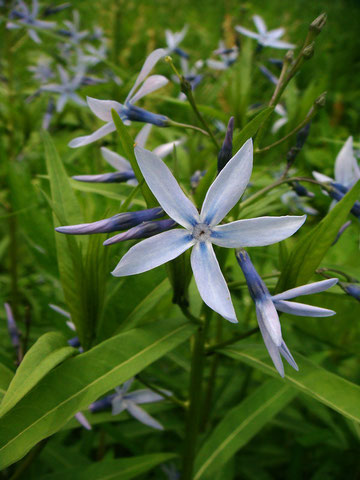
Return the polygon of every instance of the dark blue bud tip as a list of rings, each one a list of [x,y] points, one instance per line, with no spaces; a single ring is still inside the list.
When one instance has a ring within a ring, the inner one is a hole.
[[[360,284],[346,284],[348,285],[343,285],[343,287],[346,293],[351,296],[360,301]]]
[[[234,126],[234,116],[229,119],[224,141],[218,155],[218,172],[220,172],[225,166],[232,157],[232,146]]]

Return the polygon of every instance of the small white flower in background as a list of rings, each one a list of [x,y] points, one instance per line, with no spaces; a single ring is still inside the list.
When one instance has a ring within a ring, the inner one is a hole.
[[[318,293],[327,290],[333,286],[338,282],[337,278],[317,282],[297,287],[279,294],[271,296],[265,284],[254,267],[249,256],[245,250],[240,250],[236,252],[236,257],[245,277],[248,286],[249,292],[255,304],[258,323],[265,345],[274,364],[279,374],[284,378],[284,369],[281,356],[297,371],[298,367],[282,337],[281,326],[277,311],[299,316],[312,317],[325,317],[334,315],[336,313],[331,310],[295,302],[287,301],[298,296]]]
[[[96,182],[100,183],[104,182],[108,183],[124,181],[131,185],[137,185],[138,183],[136,179],[130,163],[126,158],[104,147],[101,147],[101,153],[103,157],[112,167],[116,169],[116,173],[110,173],[95,175],[79,175],[71,177],[75,180],[86,182]],[[161,158],[165,157],[173,151],[174,146],[178,146],[184,142],[183,138],[175,141],[170,142],[160,145],[152,151]],[[146,143],[152,127],[152,124],[147,124],[139,132],[135,139],[135,143],[143,148]],[[124,178],[118,175],[123,174]]]
[[[217,60],[209,59],[206,62],[207,66],[213,69],[218,70],[225,70],[231,66],[236,60],[238,56],[238,47],[236,46],[229,48],[227,48],[224,42],[220,40],[218,45],[218,49],[216,49],[213,53],[219,56],[221,60]]]
[[[69,144],[70,147],[75,148],[89,144],[99,139],[116,130],[115,124],[112,119],[111,110],[113,109],[117,112],[124,123],[128,125],[130,120],[139,121],[147,123],[151,123],[160,126],[166,126],[168,121],[167,117],[149,112],[134,105],[140,99],[164,86],[168,83],[168,79],[161,75],[152,75],[148,77],[149,73],[160,59],[166,56],[166,49],[157,49],[148,56],[133,86],[125,100],[124,104],[110,100],[99,100],[91,97],[87,97],[87,102],[89,107],[96,116],[107,123],[91,134],[73,139]]]
[[[171,30],[167,29],[165,31],[165,36],[167,45],[166,54],[168,55],[174,52],[180,55],[181,57],[188,58],[188,54],[178,47],[179,45],[183,40],[188,30],[188,25],[185,25],[181,31],[177,32],[172,32]]]
[[[94,413],[107,409],[111,407],[113,415],[117,415],[126,410],[129,414],[142,423],[158,430],[163,430],[164,428],[161,424],[144,410],[137,405],[158,402],[164,400],[164,396],[161,395],[148,389],[142,389],[131,392],[128,392],[134,380],[134,377],[123,384],[123,386],[115,388],[116,393],[105,397],[93,403],[89,406],[89,410]],[[161,390],[165,396],[170,396],[172,393],[166,390]]]
[[[73,14],[73,21],[66,20],[62,23],[66,26],[68,30],[64,30],[60,32],[69,37],[72,42],[73,43],[78,44],[89,35],[89,31],[88,30],[80,31],[80,15],[78,11],[74,9]]]
[[[40,90],[60,94],[57,101],[56,108],[57,112],[62,112],[68,100],[72,100],[79,105],[86,106],[86,102],[75,92],[77,91],[81,85],[84,78],[84,70],[80,71],[71,78],[69,73],[60,65],[58,65],[57,68],[60,78],[61,83],[57,84],[53,83],[42,86]]]
[[[306,216],[264,217],[240,220],[223,225],[218,225],[231,209],[237,204],[251,177],[253,150],[252,142],[250,138],[225,166],[210,187],[207,193],[200,213],[184,193],[168,168],[160,158],[153,153],[137,146],[135,148],[135,156],[145,180],[162,208],[169,216],[184,228],[167,231],[142,241],[131,248],[123,257],[113,272],[113,276],[125,276],[144,272],[170,261],[192,247],[191,264],[198,290],[204,302],[212,309],[231,322],[237,322],[236,316],[228,288],[217,261],[212,244],[228,248],[237,248],[243,246],[264,246],[278,242],[294,234],[305,221]]]
[[[32,72],[34,80],[38,81],[39,83],[44,84],[48,82],[50,80],[55,77],[55,74],[51,67],[52,60],[48,58],[39,58],[36,65],[35,65],[28,67],[28,70]]]
[[[301,197],[294,191],[289,191],[284,193],[281,197],[282,203],[288,207],[290,211],[294,213],[300,210],[304,213],[310,215],[318,215],[319,212],[315,209],[307,204],[307,197]]]
[[[194,65],[190,68],[188,59],[181,56],[180,60],[181,68],[181,72],[183,76],[190,84],[193,91],[201,81],[204,76],[198,72],[203,68],[204,64],[203,60],[197,60]],[[178,97],[180,101],[186,101],[186,95],[181,91]],[[175,83],[179,84],[180,82],[179,78],[175,75],[172,75],[172,79]]]
[[[312,171],[313,175],[318,181],[323,182],[337,183],[338,184],[349,189],[360,179],[360,170],[353,149],[353,138],[351,135],[346,141],[336,157],[334,170],[335,180],[317,171]]]
[[[258,33],[253,32],[241,26],[236,26],[235,30],[244,35],[257,40],[260,45],[266,47],[270,47],[278,49],[292,49],[296,47],[296,45],[285,42],[278,39],[285,33],[285,29],[281,27],[273,30],[268,31],[265,23],[263,19],[259,15],[255,15],[252,17],[255,25],[258,31]]]
[[[56,27],[56,22],[43,21],[36,18],[39,13],[39,7],[38,0],[32,0],[32,5],[31,10],[28,6],[23,0],[19,0],[16,2],[15,9],[11,13],[11,18],[19,23],[14,23],[10,21],[6,25],[8,29],[16,29],[21,28],[21,25],[28,27],[28,33],[31,39],[36,43],[41,43],[41,40],[37,32],[30,27],[33,26],[42,29],[52,29]]]
[[[277,132],[280,128],[288,122],[288,115],[286,110],[284,106],[280,104],[277,104],[274,110],[282,118],[280,118],[276,121],[275,122],[271,129],[271,131],[273,134]]]

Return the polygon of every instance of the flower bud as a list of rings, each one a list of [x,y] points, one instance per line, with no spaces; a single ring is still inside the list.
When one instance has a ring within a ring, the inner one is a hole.
[[[313,192],[309,192],[305,187],[298,182],[296,181],[297,182],[293,182],[291,185],[296,194],[301,197],[307,197],[312,198],[315,196]]]
[[[73,176],[72,178],[77,181],[83,182],[96,183],[120,183],[135,179],[135,174],[133,170],[129,170],[122,172],[115,172],[96,175],[81,175]]]
[[[348,221],[342,225],[337,234],[335,239],[331,245],[331,246],[335,245],[341,236],[344,232],[351,224],[352,223],[350,219],[349,221]]]
[[[302,53],[303,57],[307,60],[311,58],[313,58],[312,57],[314,53],[314,42],[311,42],[310,44],[305,47]]]
[[[351,296],[360,301],[360,285],[358,284],[343,284],[341,285],[346,293]]]
[[[323,108],[325,106],[326,102],[326,98],[327,92],[324,92],[315,100],[314,104],[316,107]]]
[[[8,330],[13,347],[17,350],[19,349],[20,345],[20,333],[17,327],[10,305],[6,302],[4,305],[6,313]]]
[[[127,231],[120,234],[114,236],[106,240],[102,245],[106,246],[127,240],[140,239],[147,238],[168,230],[175,227],[177,223],[171,219],[164,219],[166,220],[144,222],[134,227]]]
[[[317,17],[310,25],[309,27],[309,31],[313,33],[313,35],[317,36],[322,30],[326,23],[327,19],[327,14],[325,13],[323,13]]]
[[[218,173],[224,168],[227,163],[232,157],[232,145],[234,125],[234,117],[231,117],[229,120],[225,137],[224,141],[218,155]]]

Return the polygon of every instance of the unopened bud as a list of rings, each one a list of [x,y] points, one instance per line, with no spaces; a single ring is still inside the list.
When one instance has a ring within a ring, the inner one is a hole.
[[[294,58],[294,54],[293,50],[289,50],[285,55],[284,60],[285,62],[290,63],[292,62]]]
[[[351,296],[360,301],[360,285],[358,284],[343,284],[341,285],[346,293]]]
[[[314,42],[312,42],[304,48],[303,53],[302,53],[304,58],[307,60],[311,58],[313,58],[312,57],[314,53]]]
[[[327,14],[325,13],[323,13],[320,15],[310,24],[309,29],[313,34],[318,35],[322,30],[326,23],[327,19]]]
[[[234,117],[231,117],[228,123],[227,129],[224,141],[218,155],[218,173],[224,168],[227,163],[232,157],[232,145],[234,125]]]
[[[316,99],[314,103],[316,107],[323,108],[325,106],[326,102],[326,98],[327,92],[324,92]]]

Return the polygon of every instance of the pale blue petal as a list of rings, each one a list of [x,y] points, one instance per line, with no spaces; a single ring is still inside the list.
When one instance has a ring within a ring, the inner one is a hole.
[[[273,39],[277,39],[281,37],[285,32],[285,29],[281,27],[280,28],[274,29],[267,32],[267,36],[271,37]]]
[[[199,215],[196,208],[183,192],[170,170],[160,158],[153,153],[138,146],[135,146],[135,154],[138,164],[147,184],[163,208],[170,217],[184,227],[191,229],[195,224],[199,222]]]
[[[118,113],[123,107],[119,102],[110,100],[101,100],[90,97],[87,97],[87,103],[92,112],[99,118],[104,121],[108,122],[112,121],[112,117],[111,110],[113,109]]]
[[[312,174],[316,180],[322,183],[333,182],[335,181],[331,178],[321,173],[316,171],[312,171]]]
[[[259,246],[264,246],[279,242],[293,235],[302,225],[306,219],[306,215],[302,216],[265,217],[240,220],[223,225],[216,226],[212,230],[210,241],[215,244],[223,247],[232,248]]]
[[[100,128],[91,134],[90,135],[78,137],[70,141],[68,145],[69,147],[74,148],[87,145],[92,143],[112,132],[114,132],[116,129],[114,122],[111,121]]]
[[[170,142],[160,145],[153,150],[153,153],[157,155],[161,158],[163,158],[174,151],[174,146],[176,147],[182,144],[185,141],[182,139],[171,142]]]
[[[145,126],[141,128],[141,129],[135,138],[135,144],[136,144],[144,148],[148,138],[148,137],[152,128],[152,124],[146,124]]]
[[[336,313],[335,311],[310,305],[282,300],[275,300],[274,303],[276,309],[282,312],[298,316],[317,317],[325,317],[334,315]]]
[[[221,171],[210,187],[206,195],[201,211],[201,221],[210,225],[217,225],[234,206],[239,200],[249,182],[252,170],[253,152],[253,148],[252,139],[249,139],[233,157],[229,161]]]
[[[123,257],[112,273],[115,276],[123,276],[137,274],[150,270],[175,258],[181,254],[193,245],[195,241],[188,231],[183,229],[174,229],[176,230],[167,231],[144,240],[132,247]]]
[[[127,402],[123,399],[121,395],[116,395],[112,400],[112,415],[117,415],[124,411],[127,407],[128,406]]]
[[[85,416],[82,412],[79,412],[74,415],[74,416],[79,423],[86,429],[88,430],[92,430],[91,424],[88,421]]]
[[[332,278],[334,279],[329,279],[317,282],[312,283],[294,288],[283,292],[279,294],[272,296],[272,300],[286,300],[294,298],[298,296],[318,293],[328,289],[338,283],[338,278]]]
[[[264,21],[261,16],[257,15],[253,15],[252,19],[257,29],[260,34],[265,34],[267,31],[266,25]]]
[[[297,46],[296,45],[286,42],[270,38],[265,42],[265,45],[273,48],[280,49],[293,49]]]
[[[146,59],[140,72],[136,80],[134,85],[130,91],[124,103],[126,103],[132,98],[134,93],[138,87],[145,79],[156,64],[160,59],[167,55],[167,50],[159,48],[149,54],[149,55]]]
[[[226,70],[228,67],[225,63],[217,60],[209,59],[206,62],[209,67],[216,70]]]
[[[221,271],[211,244],[207,242],[197,242],[193,248],[191,255],[191,264],[194,276],[200,295],[205,303],[212,309],[226,319],[233,323],[237,322],[236,316],[228,287]]]
[[[135,104],[139,100],[145,96],[163,87],[168,84],[168,79],[161,75],[152,75],[145,80],[143,84],[135,94],[134,96],[128,99],[128,103]]]
[[[256,302],[256,306],[257,318],[261,317],[263,324],[272,340],[272,341],[278,348],[282,342],[282,338],[281,327],[277,311],[270,297],[267,296]]]
[[[279,350],[281,354],[289,364],[291,366],[297,371],[299,370],[299,369],[294,359],[285,343],[286,342],[282,342],[281,347],[280,345]]]
[[[251,31],[241,26],[235,26],[235,30],[240,33],[248,37],[253,38],[257,40],[259,40],[260,36],[259,34]]]
[[[120,172],[127,171],[131,169],[131,165],[130,162],[120,155],[110,150],[105,147],[101,147],[101,153],[104,159],[115,169]]]
[[[157,393],[147,389],[141,389],[143,390],[139,390],[126,394],[126,398],[132,401],[137,404],[142,404],[163,401],[165,397]]]
[[[152,417],[145,411],[134,403],[129,401],[128,403],[127,410],[133,417],[142,423],[146,425],[155,429],[162,430],[164,430],[164,427],[156,420]]]
[[[263,319],[261,313],[257,308],[256,310],[259,327],[266,347],[276,369],[281,376],[284,377],[284,369],[282,361],[280,355],[278,346],[276,346],[265,327]]]
[[[353,138],[350,136],[345,143],[337,156],[335,163],[335,178],[336,182],[348,188],[353,186],[360,177],[360,171],[355,157],[353,151]]]

